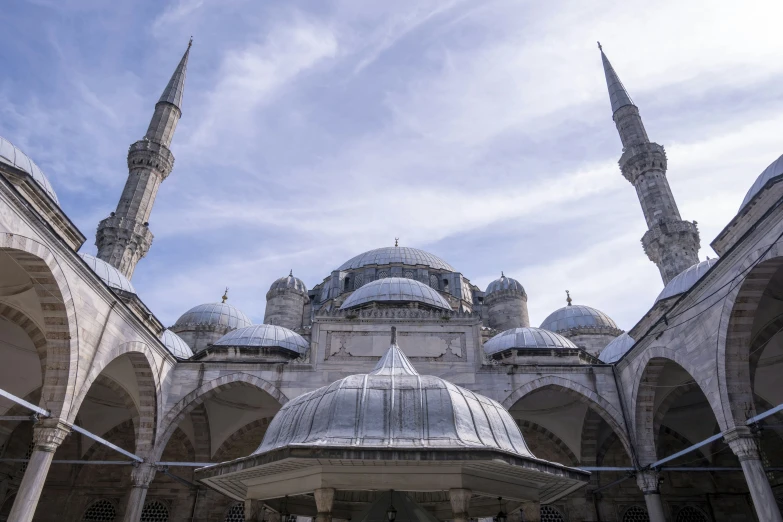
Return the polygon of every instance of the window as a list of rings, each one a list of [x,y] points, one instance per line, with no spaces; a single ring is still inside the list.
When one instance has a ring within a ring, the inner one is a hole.
[[[105,499],[101,499],[91,504],[85,512],[82,518],[82,522],[113,522],[116,517],[116,508],[111,502]]]
[[[224,522],[244,522],[244,503],[238,502],[231,506],[226,515]]]
[[[677,514],[675,522],[709,522],[707,517],[700,509],[690,506],[686,506],[680,510]]]
[[[435,289],[438,289],[438,279],[436,275],[430,275],[429,280],[429,286]]]
[[[144,505],[139,522],[167,522],[169,515],[168,509],[161,501],[151,501]]]
[[[551,506],[545,505],[540,507],[540,522],[565,522],[565,518],[559,510]]]
[[[358,289],[359,288],[364,285],[363,284],[363,278],[362,274],[356,274],[354,278],[354,288]]]
[[[382,270],[377,273],[377,278],[380,279],[388,278],[389,277],[388,272],[389,271],[383,270]]]
[[[415,275],[413,271],[411,270],[406,270],[404,273],[404,277],[410,279],[414,279],[415,277]]]
[[[31,457],[35,445],[34,441],[31,441],[29,445],[23,458],[29,460]],[[20,471],[23,474],[26,470],[28,466],[29,462],[23,462]]]
[[[344,280],[344,291],[348,291],[352,290],[351,283],[351,278],[349,277],[345,277]]]
[[[651,522],[647,511],[645,508],[638,506],[632,506],[626,510],[622,518],[622,522]]]

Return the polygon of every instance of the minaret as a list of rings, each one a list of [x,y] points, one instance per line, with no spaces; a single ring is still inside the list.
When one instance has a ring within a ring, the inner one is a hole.
[[[599,43],[613,114],[613,118],[623,145],[623,152],[619,162],[623,176],[634,185],[649,229],[642,238],[643,248],[649,259],[658,266],[665,285],[680,272],[699,262],[698,253],[700,245],[699,235],[696,223],[682,220],[666,177],[667,159],[663,146],[649,140],[638,110],[603,51]]]
[[[180,115],[189,53],[192,43],[192,38],[181,60],[155,107],[155,111],[144,138],[130,145],[127,161],[129,170],[128,178],[115,212],[99,223],[96,236],[97,257],[115,267],[130,280],[139,260],[147,254],[154,236],[147,226],[159,186],[173,170],[174,156],[169,149]]]

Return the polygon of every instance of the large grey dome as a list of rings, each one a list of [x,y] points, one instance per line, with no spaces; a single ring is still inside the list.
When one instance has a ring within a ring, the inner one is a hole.
[[[782,155],[769,165],[758,177],[747,193],[740,207],[740,211],[760,192],[769,181],[779,176],[783,175],[783,155]]]
[[[166,329],[161,336],[162,341],[168,350],[176,357],[183,359],[187,359],[192,357],[193,353],[191,349],[184,340],[175,333],[168,329]]]
[[[269,291],[283,291],[290,290],[301,293],[306,294],[307,290],[306,286],[302,280],[293,276],[291,271],[289,275],[278,279],[272,283]]]
[[[602,350],[598,356],[599,360],[605,363],[612,363],[618,360],[631,349],[635,342],[633,338],[625,332],[612,341]]]
[[[419,375],[397,344],[392,333],[392,345],[370,374],[349,376],[324,387],[297,397],[284,405],[271,422],[260,446],[254,454],[264,453],[282,447],[308,446],[366,448],[400,448],[423,449],[429,448],[452,449],[481,448],[499,450],[532,458],[518,426],[505,408],[495,401],[436,377]]]
[[[293,331],[281,326],[263,324],[259,325],[253,325],[231,331],[214,343],[215,346],[252,347],[275,347],[287,350],[296,354],[301,355],[305,354],[309,346],[306,340],[301,336]]]
[[[249,318],[242,312],[232,305],[225,303],[207,303],[192,308],[180,317],[176,322],[174,326],[180,327],[193,325],[195,326],[214,325],[227,327],[231,329],[243,328],[252,324]]]
[[[615,335],[619,334],[619,329],[614,321],[606,314],[594,308],[583,305],[570,305],[570,304],[551,313],[542,323],[540,328],[559,333],[565,333],[575,329],[584,328],[603,330],[609,330]]]
[[[507,290],[516,291],[526,295],[525,289],[520,282],[512,278],[507,277],[501,272],[501,277],[491,282],[487,287],[485,293],[485,297],[497,292]]]
[[[680,273],[667,283],[663,290],[656,299],[656,302],[681,294],[687,291],[692,287],[718,262],[718,258],[713,258],[695,264]]]
[[[484,350],[489,356],[498,353],[511,349],[577,349],[577,346],[570,340],[554,332],[543,329],[532,327],[521,327],[505,331],[493,337],[484,344]]]
[[[129,280],[119,270],[100,259],[88,254],[80,253],[79,255],[92,270],[110,287],[134,294],[136,293],[135,289]]]
[[[400,264],[412,266],[423,265],[434,269],[452,272],[457,272],[453,267],[440,258],[432,254],[419,249],[407,247],[398,247],[394,246],[375,249],[358,255],[349,260],[339,267],[340,271],[355,269],[370,265],[379,265]]]
[[[435,290],[415,280],[404,278],[391,277],[377,280],[366,284],[353,292],[345,301],[340,308],[345,309],[359,306],[373,302],[417,302],[441,309],[451,310],[449,303]]]
[[[48,179],[41,169],[24,153],[10,142],[0,136],[0,161],[8,164],[29,174],[32,178],[49,196],[53,201],[59,205],[57,196]]]

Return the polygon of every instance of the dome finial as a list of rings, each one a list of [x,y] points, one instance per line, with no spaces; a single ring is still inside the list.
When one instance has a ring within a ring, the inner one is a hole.
[[[289,276],[290,277],[294,276],[292,274],[292,269],[290,269]]]
[[[397,330],[396,326],[392,326],[391,329],[391,340],[390,344],[395,345],[397,344]]]
[[[501,271],[501,278],[505,277],[504,272],[505,271]]]
[[[399,238],[397,237],[395,237],[395,242],[394,246],[396,247],[400,246],[398,244]]]
[[[222,297],[222,303],[224,303],[227,301],[228,297],[227,293],[229,289],[230,288],[226,287],[224,293]]]
[[[567,306],[572,306],[572,298],[571,298],[569,290],[565,290],[565,291],[567,295]]]
[[[601,46],[600,41],[598,41],[597,44],[600,51],[602,51],[602,44]]]

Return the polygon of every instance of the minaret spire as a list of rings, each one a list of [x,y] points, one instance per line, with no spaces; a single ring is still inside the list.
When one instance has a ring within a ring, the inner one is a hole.
[[[599,43],[599,48],[606,78],[614,121],[622,142],[623,150],[619,163],[623,176],[635,187],[648,227],[642,239],[642,243],[646,254],[659,268],[664,284],[689,267],[698,262],[698,252],[700,245],[699,233],[695,223],[682,220],[666,176],[667,160],[664,147],[649,140],[638,109],[630,97]]]
[[[127,160],[129,171],[128,178],[115,212],[99,223],[96,238],[98,257],[119,270],[130,280],[139,260],[147,254],[154,236],[147,226],[159,186],[173,170],[174,157],[169,149],[178,122],[182,114],[181,108],[188,60],[192,42],[192,37],[186,50],[156,105],[155,110],[144,138],[130,146]]]

